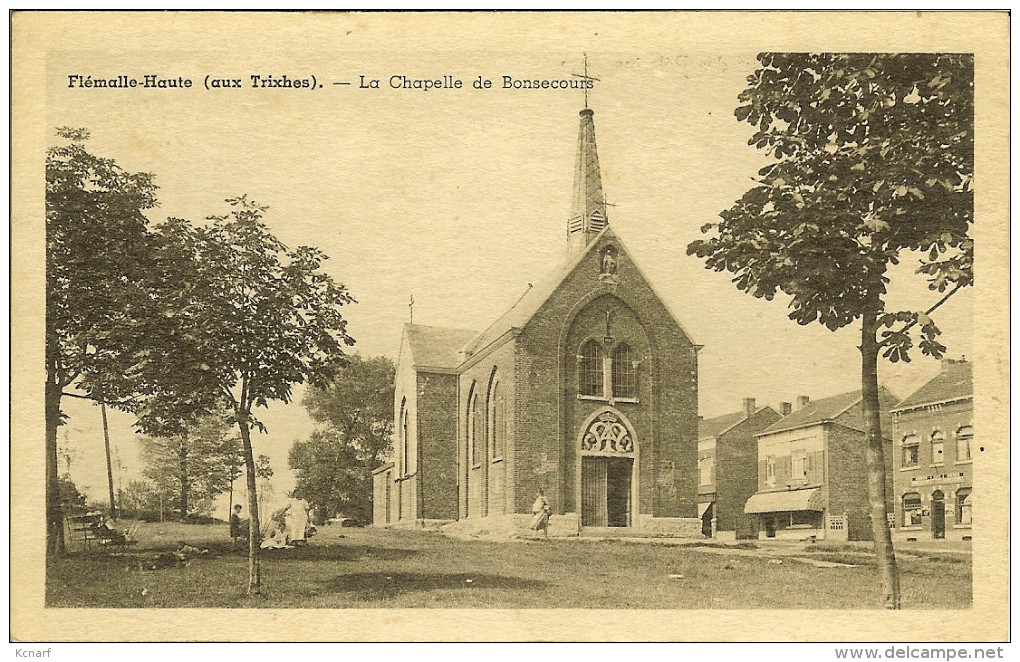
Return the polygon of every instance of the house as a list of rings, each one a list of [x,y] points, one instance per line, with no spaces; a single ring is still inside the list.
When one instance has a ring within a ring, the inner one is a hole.
[[[566,259],[490,326],[473,334],[454,329],[406,327],[396,376],[394,458],[375,473],[376,524],[400,524],[422,519],[457,519],[462,526],[513,532],[526,531],[537,492],[542,489],[553,511],[551,534],[576,535],[580,532],[628,529],[700,536],[696,486],[698,376],[697,353],[699,348],[655,291],[609,223],[596,148],[592,110],[581,110],[572,212],[563,228],[549,233],[566,237]]]
[[[745,398],[741,411],[699,421],[698,458],[698,509],[702,522],[702,533],[706,536],[724,538],[747,539],[757,537],[757,516],[744,514],[744,504],[758,488],[758,461],[756,435],[780,419],[780,414],[770,406],[757,407],[754,398]]]
[[[892,460],[895,499],[894,531],[897,538],[970,539],[972,518],[972,459],[976,451],[973,438],[973,387],[972,364],[964,360],[944,359],[939,374],[901,402],[892,411],[896,446]]]
[[[746,502],[743,512],[758,516],[760,538],[809,538],[844,540],[868,540],[872,539],[869,509],[866,451],[861,391],[854,391],[811,402],[805,395],[797,398],[797,407],[758,435],[758,490]],[[889,410],[899,399],[885,387],[879,387],[879,400],[883,431],[888,429]],[[891,495],[891,473],[887,473],[887,495]],[[885,438],[886,456],[891,452],[891,439]]]

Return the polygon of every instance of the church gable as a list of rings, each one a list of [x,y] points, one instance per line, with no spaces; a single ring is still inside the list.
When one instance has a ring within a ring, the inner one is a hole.
[[[568,331],[564,325],[594,300],[603,296],[615,297],[635,315],[643,325],[653,327],[661,334],[663,325],[669,325],[685,346],[694,346],[693,341],[638,267],[623,244],[610,228],[606,228],[560,276],[558,282],[545,293],[544,301],[536,302],[533,313],[519,326],[524,334],[535,324],[544,332],[551,331],[550,324],[559,326],[553,333],[558,337]],[[612,319],[610,319],[610,332],[612,336]]]

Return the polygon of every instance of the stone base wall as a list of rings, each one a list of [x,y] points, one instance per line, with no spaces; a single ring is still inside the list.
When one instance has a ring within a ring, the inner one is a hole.
[[[672,537],[693,538],[702,538],[702,520],[698,518],[690,518],[654,517],[650,515],[638,515],[637,529],[655,534],[666,534]]]
[[[438,519],[428,519],[424,520],[410,519],[403,519],[386,525],[374,524],[375,528],[409,529],[430,530],[439,530],[444,526],[449,524],[454,520]]]
[[[455,536],[484,536],[500,538],[538,537],[544,534],[530,530],[531,514],[510,514],[508,515],[495,515],[482,518],[470,518],[450,523],[441,528],[444,533]],[[602,528],[587,531],[588,533],[606,537],[630,537],[655,536],[702,539],[701,518],[668,518],[643,515],[638,517],[638,525],[634,527]],[[582,533],[579,514],[575,513],[553,514],[550,520],[548,532],[548,537],[576,537]]]
[[[892,538],[894,542],[907,542],[911,538],[917,539],[908,542],[932,542],[937,543],[943,540],[934,538],[930,529],[920,528],[897,528],[892,530]],[[947,528],[944,540],[953,541],[964,541],[968,538],[972,539],[972,529],[968,527],[961,527],[959,528]]]
[[[482,518],[469,518],[451,523],[443,527],[443,532],[455,536],[486,536],[510,538],[533,536],[543,536],[542,532],[531,531],[530,524],[533,516],[526,514],[509,514],[507,515],[493,515]],[[548,533],[549,537],[569,537],[578,535],[579,516],[575,513],[555,514],[550,518]]]

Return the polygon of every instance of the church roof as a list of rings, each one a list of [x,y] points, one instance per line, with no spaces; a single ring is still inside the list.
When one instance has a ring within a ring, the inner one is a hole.
[[[535,285],[530,284],[528,289],[513,306],[479,334],[468,339],[462,349],[465,354],[470,355],[478,353],[512,330],[523,328],[578,266],[604,235],[609,235],[622,251],[622,243],[609,226],[596,146],[592,111],[587,107],[581,111],[575,174],[572,215],[567,225],[568,249],[569,258],[566,263]],[[635,263],[635,270],[654,292],[654,288]],[[690,341],[690,336],[666,305],[667,310]],[[661,296],[655,292],[657,298],[666,306]]]
[[[566,279],[595,245],[598,238],[607,233],[611,233],[611,229],[607,227],[579,253],[571,258],[566,264],[555,270],[536,284],[532,284],[522,297],[509,309],[492,323],[489,327],[473,338],[463,348],[466,352],[473,353],[486,347],[511,329],[523,327]],[[613,238],[619,243],[614,233]]]
[[[410,349],[413,365],[417,368],[431,368],[454,369],[460,365],[462,358],[460,351],[466,342],[476,335],[476,332],[462,329],[406,324],[403,329]]]
[[[960,361],[946,361],[941,372],[896,406],[896,410],[904,409],[927,404],[931,404],[972,397],[973,391],[972,363],[962,360]]]

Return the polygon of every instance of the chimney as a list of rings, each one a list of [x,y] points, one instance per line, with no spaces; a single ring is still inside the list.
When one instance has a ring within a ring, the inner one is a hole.
[[[965,356],[960,358],[961,359],[943,358],[941,361],[941,371],[944,373],[948,371],[952,365],[960,364],[966,362]]]
[[[755,402],[755,398],[744,398],[743,401],[745,416],[749,417],[753,416],[756,410]]]
[[[780,402],[780,413],[782,416],[786,416],[792,413],[792,408],[791,403],[787,402]]]
[[[796,397],[796,410],[800,410],[809,404],[810,400],[809,396],[801,395]]]

